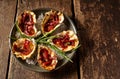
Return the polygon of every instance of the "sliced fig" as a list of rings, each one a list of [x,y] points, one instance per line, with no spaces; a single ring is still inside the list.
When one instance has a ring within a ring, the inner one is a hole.
[[[36,48],[36,44],[34,39],[22,38],[19,39],[14,42],[13,41],[12,49],[13,55],[14,53],[17,58],[22,58],[20,59],[24,60],[31,57],[33,55]]]
[[[41,29],[43,34],[47,34],[52,32],[61,25],[59,24],[62,23],[64,21],[64,17],[63,13],[56,11],[52,10],[50,11],[45,13],[45,15],[41,24]]]
[[[73,31],[69,30],[68,31],[64,31],[60,33],[59,33],[53,38],[49,40],[50,42],[61,50],[65,52],[69,51],[77,47],[79,43],[78,37],[77,36]]]
[[[55,69],[56,66],[58,61],[57,58],[57,56],[53,50],[48,47],[44,45],[38,45],[38,52],[37,59],[39,66],[43,68],[44,69],[48,70],[52,70]]]

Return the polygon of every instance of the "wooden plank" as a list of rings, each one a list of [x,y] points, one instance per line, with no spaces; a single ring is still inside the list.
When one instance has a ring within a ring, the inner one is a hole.
[[[32,9],[38,9],[38,8],[53,8],[54,9],[60,10],[63,11],[65,14],[67,14],[68,16],[72,16],[72,11],[71,11],[71,0],[60,0],[60,1],[50,0],[48,1],[48,0],[36,0],[34,1],[34,0],[29,1],[29,0],[26,1],[26,0],[21,0],[19,5],[18,5],[18,8],[19,10],[18,10],[18,13],[19,13],[19,11],[24,11],[25,9],[32,10]],[[66,3],[68,3],[66,4]],[[68,4],[68,5],[67,5]]]
[[[95,0],[97,1],[91,0],[74,0],[75,20],[76,18],[77,25],[79,29],[81,38],[82,46],[82,52],[80,55],[80,72],[81,78],[79,79],[119,79],[120,77],[120,55],[120,16],[119,17],[120,12],[119,8],[120,6],[120,2],[117,0],[112,1],[106,0]]]
[[[26,69],[14,59],[15,58],[11,56],[10,69],[9,75],[8,79],[27,79],[25,78],[30,79],[77,79],[77,71],[75,62],[74,64],[72,64],[70,63],[66,65],[66,66],[62,68],[57,71],[49,73],[40,73],[32,71]],[[27,9],[28,10],[36,9],[41,8],[53,8],[55,9],[60,10],[64,9],[64,13],[70,16],[72,16],[71,5],[71,0],[34,0],[36,1],[32,0],[23,0],[20,2],[18,2],[18,14],[23,11]]]
[[[7,67],[9,63],[8,64],[9,52],[9,40],[8,42],[9,33],[14,22],[15,9],[16,1],[10,0],[12,1],[4,0],[0,0],[0,79],[5,79],[7,74]]]

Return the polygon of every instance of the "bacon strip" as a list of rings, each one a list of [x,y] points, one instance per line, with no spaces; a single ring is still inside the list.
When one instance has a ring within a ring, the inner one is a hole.
[[[19,25],[19,26],[22,32],[23,32],[28,35],[32,35],[35,34],[34,27],[33,29],[34,24],[32,15],[29,13],[24,13],[21,15],[22,19],[21,17],[21,21]]]
[[[55,38],[51,41],[56,45],[57,45],[62,48],[64,49],[68,47],[69,46],[74,46],[75,44],[75,40],[70,40],[70,38],[68,34],[68,33],[65,35],[60,36],[57,38]]]
[[[54,14],[51,14],[49,19],[45,25],[44,30],[46,32],[48,32],[54,29],[55,27],[59,22],[59,18],[57,14],[58,13]]]

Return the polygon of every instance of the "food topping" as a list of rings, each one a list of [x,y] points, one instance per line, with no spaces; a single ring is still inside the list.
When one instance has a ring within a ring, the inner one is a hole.
[[[55,27],[59,22],[59,18],[56,12],[55,14],[51,14],[49,19],[45,25],[44,30],[46,32],[48,32],[55,28]]]
[[[32,50],[32,46],[33,44],[28,40],[23,41],[25,42],[19,43],[14,45],[14,49],[16,52],[20,52],[21,54],[28,55]]]
[[[70,38],[68,34],[68,32],[66,35],[62,35],[58,37],[53,39],[52,42],[58,46],[62,48],[67,48],[69,46],[74,46],[75,44],[75,40],[70,40]]]
[[[53,59],[52,59],[51,55],[50,55],[48,50],[46,48],[42,48],[40,51],[40,59],[45,66],[47,66],[51,65]]]
[[[22,32],[23,32],[28,35],[33,35],[35,32],[33,27],[34,25],[33,18],[31,14],[29,13],[22,13],[21,18],[22,16],[21,21],[21,23],[19,25],[20,28]]]

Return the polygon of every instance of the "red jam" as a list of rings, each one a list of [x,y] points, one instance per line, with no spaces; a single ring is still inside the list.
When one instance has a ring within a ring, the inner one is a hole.
[[[40,51],[40,59],[45,66],[47,66],[51,65],[52,61],[52,59],[50,55],[48,50],[46,48],[42,48]]]
[[[20,28],[22,32],[23,32],[28,35],[33,35],[35,32],[33,28],[33,26],[34,24],[32,15],[28,13],[24,13],[20,16],[22,16],[21,23],[19,25]]]
[[[55,38],[52,40],[54,44],[58,45],[60,47],[65,49],[66,48],[69,46],[74,46],[75,44],[75,40],[70,40],[70,38],[68,34],[66,34],[66,35],[58,37],[59,38]]]
[[[48,32],[54,29],[55,27],[59,22],[59,18],[57,14],[53,14],[55,15],[50,15],[50,17],[46,24],[45,23],[44,31],[47,32]]]
[[[25,55],[27,55],[33,50],[29,47],[31,46],[31,42],[28,40],[24,40],[26,41],[22,44],[20,46],[20,43],[18,47],[18,45],[14,45],[14,50],[17,52],[19,52]]]

